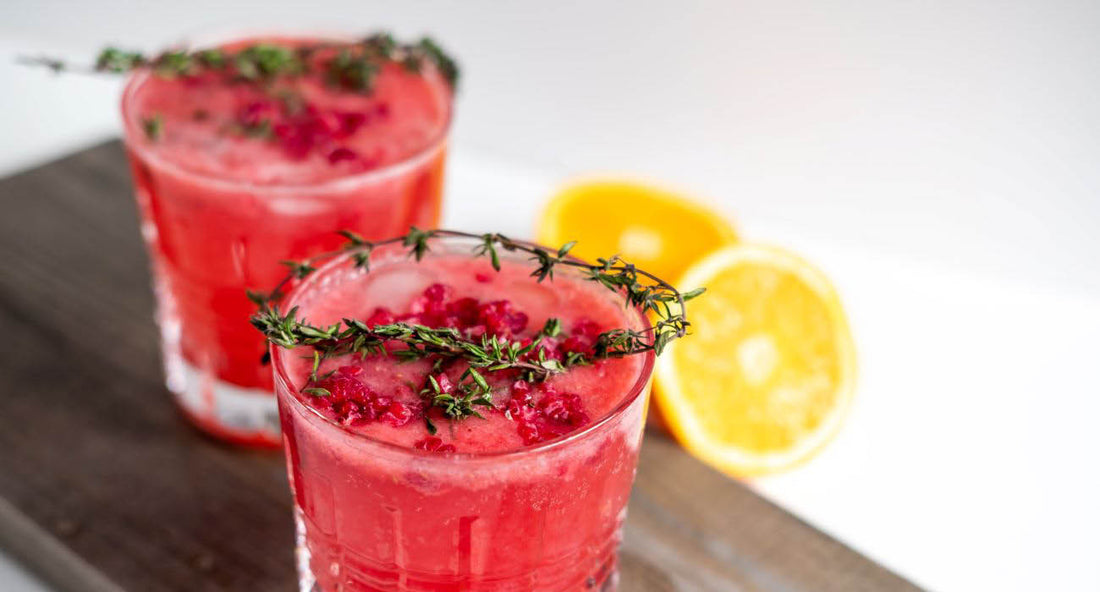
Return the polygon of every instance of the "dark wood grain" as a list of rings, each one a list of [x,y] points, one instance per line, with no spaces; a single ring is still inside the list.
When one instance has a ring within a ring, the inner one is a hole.
[[[230,448],[201,436],[180,418],[162,384],[146,265],[121,146],[112,141],[0,182],[0,364],[0,547],[19,558],[59,590],[76,592],[261,590],[290,592],[295,587],[290,504],[281,455]],[[911,590],[914,586],[796,519],[739,484],[704,467],[659,435],[650,434],[644,447],[637,485],[633,495],[622,562],[624,591],[829,590]]]

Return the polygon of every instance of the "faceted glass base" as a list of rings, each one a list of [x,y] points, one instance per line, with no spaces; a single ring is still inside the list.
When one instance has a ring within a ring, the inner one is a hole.
[[[219,438],[240,444],[268,447],[275,447],[281,445],[277,401],[273,394],[266,390],[241,387],[219,380],[210,373],[194,367],[180,356],[172,355],[170,349],[165,349],[166,383],[180,408],[197,427]]]
[[[311,568],[311,562],[312,556],[307,544],[306,524],[301,510],[295,502],[294,513],[295,517],[296,533],[295,539],[296,543],[295,554],[298,572],[299,592],[345,592],[342,587],[335,590],[323,590],[317,582]],[[617,566],[610,572],[601,584],[591,579],[589,584],[585,586],[583,592],[618,592],[619,577]],[[383,588],[368,588],[354,587],[355,592],[365,590],[381,592],[419,592],[428,588],[412,588],[399,584],[392,584]],[[466,584],[455,583],[453,590],[519,590],[515,584],[502,583],[498,588],[491,585],[483,587],[476,587]]]

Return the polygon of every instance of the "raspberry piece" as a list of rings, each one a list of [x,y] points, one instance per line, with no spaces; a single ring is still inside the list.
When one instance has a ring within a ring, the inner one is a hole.
[[[562,341],[560,346],[561,352],[572,353],[579,353],[590,356],[595,354],[594,347],[601,330],[600,326],[593,321],[586,319],[582,319],[574,324],[571,334]]]
[[[583,319],[576,322],[572,328],[571,334],[580,337],[586,337],[591,339],[595,339],[601,331],[600,326],[594,321],[587,319]]]
[[[418,316],[421,324],[433,327],[446,326],[448,318],[447,306],[445,300],[451,289],[443,284],[436,283],[428,286],[420,297],[411,304],[411,312]]]
[[[358,159],[358,154],[354,151],[345,147],[339,147],[329,152],[327,157],[330,164],[337,164],[344,161],[354,161]]]
[[[442,393],[452,393],[454,390],[454,384],[447,374],[440,373],[433,376]]]
[[[528,317],[524,312],[516,311],[510,301],[504,300],[499,300],[483,304],[479,308],[479,323],[485,326],[487,332],[497,336],[509,337],[522,331],[527,327]]]
[[[345,425],[360,425],[380,420],[398,428],[407,424],[420,414],[421,409],[417,406],[397,401],[392,397],[380,395],[354,377],[363,372],[360,366],[343,366],[330,376],[319,382],[317,386],[330,391],[328,396],[312,398],[311,404],[320,409],[328,408],[339,422]]]
[[[447,287],[442,284],[432,284],[423,290],[423,297],[427,298],[433,302],[441,303],[451,293],[451,288]]]
[[[299,114],[289,118],[283,123],[277,124],[273,129],[274,133],[285,153],[292,158],[304,158],[316,148],[324,148],[331,145],[336,132],[342,127],[338,117],[332,113],[322,113],[313,105],[307,104]]]
[[[580,397],[574,394],[549,391],[539,403],[538,408],[544,417],[554,422],[572,427],[579,427],[588,423],[589,419],[587,415],[583,410],[583,406]]]
[[[340,137],[346,137],[352,135],[358,131],[362,126],[368,122],[368,115],[360,112],[334,112],[339,123],[339,127],[337,135]]]
[[[310,111],[312,118],[307,121],[307,125],[311,127],[315,134],[328,138],[340,131],[342,125],[339,117],[333,112],[323,112],[316,108]]]
[[[470,328],[478,323],[479,315],[479,305],[477,299],[466,297],[447,303],[446,310],[449,320],[453,321],[452,326],[462,329]]]
[[[530,384],[521,380],[513,383],[512,391],[512,395],[505,408],[509,416],[515,421],[522,423],[528,423],[534,421],[538,415],[538,411],[531,405],[532,401],[532,396]]]
[[[255,100],[246,104],[239,109],[236,115],[237,123],[246,128],[254,128],[262,124],[266,117],[272,114],[274,105],[271,101],[265,100]]]
[[[326,389],[331,395],[323,398],[333,404],[347,401],[358,402],[366,399],[367,395],[367,389],[362,383],[342,370],[320,382],[317,386]]]
[[[441,302],[446,299],[450,291],[448,287],[440,283],[434,283],[427,287],[422,295],[430,301]]]
[[[594,355],[594,340],[573,335],[568,337],[561,342],[560,347],[560,351],[568,353],[579,353],[587,355]]]
[[[523,440],[525,445],[532,445],[542,441],[540,435],[538,428],[532,423],[526,422],[521,422],[518,427],[517,430]]]
[[[430,436],[416,442],[414,446],[416,449],[428,451],[433,451],[443,444],[442,438]]]
[[[300,126],[289,124],[279,124],[274,127],[274,133],[278,140],[284,152],[290,157],[296,159],[304,159],[315,146],[316,141],[312,133]]]
[[[381,419],[394,427],[400,427],[409,423],[414,418],[414,409],[410,406],[397,401],[392,401],[387,408],[382,414]]]
[[[541,434],[536,424],[539,414],[538,410],[530,405],[532,398],[532,391],[531,386],[528,382],[520,380],[514,382],[512,386],[512,396],[505,407],[507,416],[517,423],[517,431],[526,446],[541,442]]]
[[[509,326],[513,333],[518,333],[524,330],[528,323],[528,315],[523,312],[516,312],[510,315],[507,319]]]
[[[391,311],[384,307],[377,307],[366,321],[367,327],[372,327],[379,325],[385,325],[394,323],[397,320],[395,316]]]
[[[519,399],[524,404],[530,404],[532,397],[532,388],[529,382],[522,380],[517,380],[512,385],[512,400]]]
[[[364,418],[372,421],[381,419],[384,414],[389,411],[390,407],[393,402],[392,398],[377,396],[370,396],[362,404]]]
[[[451,444],[444,444],[441,438],[430,436],[414,443],[414,447],[419,450],[444,453],[457,451],[456,450],[455,446]]]
[[[534,407],[530,404],[532,397],[529,384],[523,381],[517,381],[513,386],[512,399],[508,402],[507,409],[509,415],[517,424],[517,431],[526,446],[541,443],[570,433],[589,422],[589,417],[584,411],[581,399],[578,395],[567,393],[559,393],[549,386],[539,386],[544,392],[543,398]]]
[[[330,408],[337,417],[339,419],[355,417],[358,418],[360,408],[358,404],[352,401],[345,399],[336,400],[330,401]]]

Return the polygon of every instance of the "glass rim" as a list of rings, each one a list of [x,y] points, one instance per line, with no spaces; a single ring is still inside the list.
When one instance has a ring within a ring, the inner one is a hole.
[[[147,67],[132,72],[128,77],[120,101],[124,143],[137,157],[175,175],[199,180],[225,191],[234,191],[305,194],[337,192],[342,189],[352,189],[359,184],[398,176],[428,161],[445,145],[449,137],[454,117],[454,88],[448,92],[446,118],[435,136],[429,139],[423,147],[402,159],[378,168],[311,183],[263,183],[227,178],[191,170],[180,164],[164,157],[135,139],[139,137],[140,125],[130,107],[140,89],[153,74]],[[279,35],[254,34],[224,39],[219,44],[225,44]],[[429,63],[424,71],[430,72],[438,84],[447,86],[435,64]],[[305,39],[308,35],[288,33],[282,37]]]
[[[460,461],[467,462],[489,459],[496,460],[521,457],[563,448],[576,441],[584,439],[624,414],[649,387],[655,365],[656,354],[651,350],[641,354],[644,359],[635,381],[621,401],[598,420],[580,429],[547,441],[515,450],[472,452],[457,452],[441,455],[380,440],[342,425],[300,400],[298,389],[291,380],[283,362],[283,356],[292,351],[269,342],[271,362],[275,376],[275,393],[278,400],[289,399],[290,404],[359,442],[378,447],[391,452],[439,460],[444,463]],[[315,284],[326,274],[348,263],[353,258],[353,253],[344,253],[326,262],[293,288],[287,295],[286,303],[287,311],[295,306],[302,295],[316,288]],[[635,305],[633,309],[644,328],[652,328],[649,317]],[[472,239],[464,237],[437,237],[428,240],[464,242]],[[514,240],[514,242],[530,246],[548,248],[529,241]],[[287,393],[280,392],[279,384],[285,385]],[[585,262],[579,258],[567,256],[569,260]]]

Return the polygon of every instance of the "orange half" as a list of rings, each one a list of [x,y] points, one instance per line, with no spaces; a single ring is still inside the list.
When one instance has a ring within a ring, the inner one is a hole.
[[[616,254],[667,281],[673,281],[692,263],[711,251],[737,241],[737,235],[731,223],[718,213],[696,202],[669,191],[627,181],[601,180],[580,182],[567,186],[553,197],[545,209],[537,229],[537,242],[554,248],[570,241],[579,241],[571,254],[590,261]]]
[[[798,256],[778,248],[754,245],[738,245],[716,251],[689,268],[676,285],[688,288],[705,286],[708,292],[691,302],[688,308],[692,334],[671,344],[657,361],[654,395],[671,432],[692,454],[731,476],[751,476],[781,471],[805,461],[822,448],[837,432],[852,402],[855,373],[855,348],[839,298],[824,274]]]

